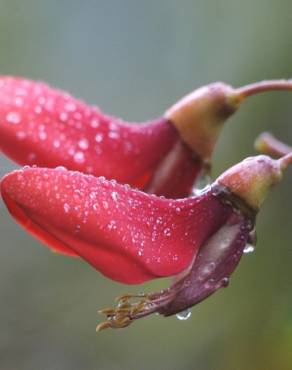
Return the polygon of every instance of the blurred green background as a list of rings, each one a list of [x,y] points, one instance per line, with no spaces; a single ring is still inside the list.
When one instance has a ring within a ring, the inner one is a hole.
[[[110,305],[114,297],[124,292],[140,290],[144,287],[129,288],[107,280],[81,260],[53,255],[14,223],[0,203],[0,369],[7,370],[120,370],[162,370],[292,370],[292,201],[291,197],[292,173],[290,169],[281,184],[270,195],[258,218],[258,243],[255,254],[244,256],[228,288],[219,292],[193,309],[192,317],[184,322],[171,318],[148,317],[125,330],[94,333],[97,319],[96,309]],[[73,0],[0,0],[0,73],[18,75],[44,80],[92,103],[98,104],[106,111],[130,120],[144,120],[158,116],[173,102],[196,87],[220,79],[235,86],[269,78],[288,78],[292,76],[292,0],[225,0],[217,1],[199,0],[89,1]],[[292,95],[283,91],[251,98],[227,124],[215,152],[214,175],[253,152],[253,139],[263,130],[269,130],[292,144]],[[1,176],[16,166],[2,156],[0,162]],[[144,286],[149,290],[162,286],[162,282],[157,281]]]

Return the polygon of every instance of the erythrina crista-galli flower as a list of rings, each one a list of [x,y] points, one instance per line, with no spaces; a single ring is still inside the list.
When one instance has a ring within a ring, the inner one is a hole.
[[[200,88],[185,97],[166,111],[162,117],[142,124],[130,124],[112,116],[103,113],[99,108],[88,105],[64,92],[51,88],[43,83],[15,77],[1,77],[0,82],[0,150],[21,165],[34,165],[52,168],[61,165],[69,169],[117,180],[122,183],[127,183],[142,190],[171,198],[181,198],[189,195],[198,177],[209,170],[213,151],[224,123],[238,108],[240,104],[246,97],[260,92],[272,90],[292,89],[292,81],[278,80],[252,84],[237,89],[223,83],[214,83]]]
[[[292,161],[292,152],[282,158],[275,160],[263,155],[246,159],[225,172],[199,195],[184,199],[171,200],[142,192],[106,179],[60,168],[52,169],[26,167],[6,175],[1,182],[1,191],[3,199],[10,213],[23,227],[55,251],[75,256],[80,256],[105,275],[114,280],[129,284],[136,284],[160,277],[175,276],[175,281],[169,288],[157,293],[144,294],[138,302],[132,302],[130,295],[122,296],[117,307],[102,310],[108,320],[98,326],[98,331],[107,327],[117,328],[127,326],[134,320],[155,312],[168,316],[183,311],[204,299],[221,287],[227,285],[230,276],[238,264],[247,243],[254,243],[255,219],[263,201],[271,187],[280,181],[283,171]]]

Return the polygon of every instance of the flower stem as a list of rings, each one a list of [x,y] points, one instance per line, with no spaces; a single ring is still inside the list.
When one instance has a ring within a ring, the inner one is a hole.
[[[256,150],[265,154],[278,158],[282,157],[292,152],[292,147],[286,144],[279,140],[270,133],[269,132],[265,132],[261,134],[260,134],[256,140],[254,145]]]
[[[292,79],[287,80],[283,79],[278,79],[280,80],[270,80],[252,83],[242,87],[236,89],[236,91],[241,98],[243,99],[249,96],[251,96],[260,93],[269,91],[282,90],[292,90]]]
[[[290,153],[279,159],[280,164],[281,168],[281,169],[285,169],[290,165],[292,164],[292,152],[290,152]]]

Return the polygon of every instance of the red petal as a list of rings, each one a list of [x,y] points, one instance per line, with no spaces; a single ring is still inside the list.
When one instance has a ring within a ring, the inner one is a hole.
[[[149,179],[153,170],[164,156],[169,152],[178,138],[177,130],[164,118],[140,125],[128,124],[116,118],[105,115],[98,108],[89,106],[66,93],[49,87],[43,83],[18,78],[2,77],[0,81],[0,149],[19,164],[35,164],[39,166],[52,167],[62,165],[72,170],[77,170],[98,176],[102,175],[108,178],[114,178],[120,182],[142,187]]]
[[[194,153],[182,142],[178,141],[173,148],[160,163],[155,171],[151,180],[143,190],[157,195],[162,195],[168,198],[183,198],[187,197],[191,194],[195,182],[202,170],[202,161],[194,156]]]
[[[108,277],[121,282],[135,284],[158,277],[175,275],[183,270],[190,264],[202,243],[214,233],[225,221],[231,210],[229,206],[222,204],[209,190],[199,197],[172,201],[147,194],[113,182],[76,172],[54,169],[28,168],[14,172],[4,177],[1,183],[2,196],[9,210],[19,223],[52,248],[60,251],[79,255]]]

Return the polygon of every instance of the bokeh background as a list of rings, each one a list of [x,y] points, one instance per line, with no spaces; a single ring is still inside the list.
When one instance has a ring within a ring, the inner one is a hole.
[[[125,330],[115,331],[109,330],[96,335],[97,309],[111,304],[115,296],[134,289],[109,281],[82,261],[53,255],[16,225],[1,203],[0,210],[0,370],[93,370],[147,370],[151,369],[184,370],[292,370],[292,172],[290,168],[281,184],[270,195],[258,218],[258,244],[255,252],[243,258],[228,288],[219,292],[193,309],[191,318],[184,322],[171,318],[148,317]],[[104,110],[127,119],[141,121],[158,116],[173,102],[196,87],[212,81],[222,80],[236,86],[268,78],[288,78],[292,76],[292,0],[222,0],[218,1],[200,0],[95,0],[0,0],[0,74],[22,75],[31,78],[44,80],[92,103],[97,104]],[[292,144],[292,95],[283,91],[251,98],[227,124],[215,152],[214,175],[253,152],[253,140],[262,130],[269,130]],[[1,176],[16,166],[1,154],[0,165]],[[135,289],[153,289],[163,286],[163,282],[155,282]]]

